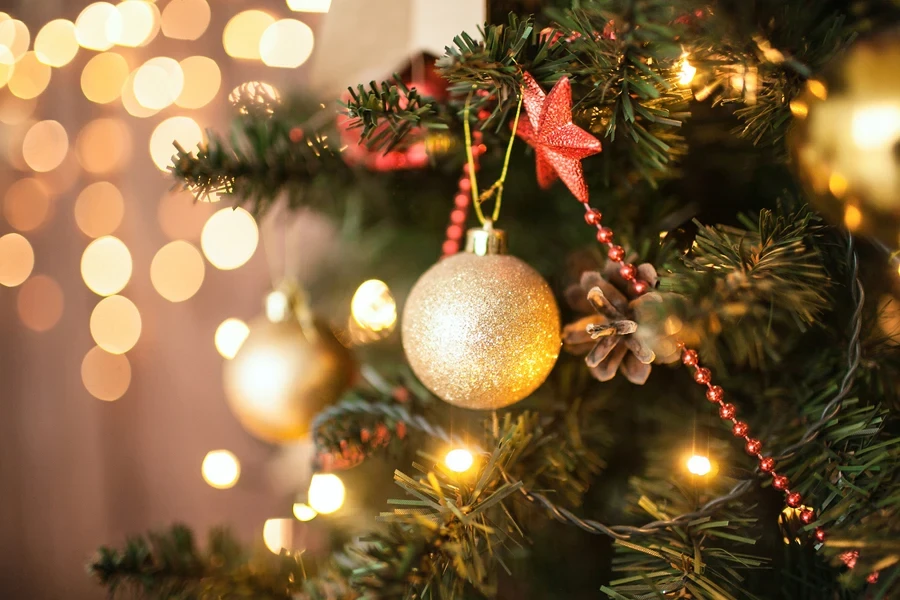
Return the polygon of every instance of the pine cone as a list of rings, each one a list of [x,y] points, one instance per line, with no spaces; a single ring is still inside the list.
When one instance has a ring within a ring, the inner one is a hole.
[[[663,296],[656,291],[637,296],[618,272],[615,264],[609,264],[602,274],[592,271],[583,273],[580,284],[567,289],[567,297],[572,307],[582,313],[596,312],[564,327],[563,340],[566,350],[574,354],[588,353],[585,361],[596,379],[608,382],[619,370],[631,382],[642,386],[649,377],[652,362],[673,362],[679,358],[670,339],[666,344],[654,318],[659,312],[649,304],[662,302]],[[657,273],[652,265],[645,263],[638,266],[638,277],[653,286],[657,284]],[[663,347],[663,352],[653,351]]]

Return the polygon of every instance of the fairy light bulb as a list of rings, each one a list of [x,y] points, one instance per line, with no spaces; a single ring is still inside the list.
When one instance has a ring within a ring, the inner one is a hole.
[[[687,460],[686,465],[687,470],[692,474],[698,476],[707,476],[712,470],[712,464],[708,457],[700,455],[693,455]]]
[[[317,511],[307,504],[303,503],[295,503],[293,506],[293,513],[296,519],[302,522],[307,522],[312,520],[318,515]]]
[[[697,70],[698,69],[689,63],[687,51],[681,55],[681,61],[678,78],[678,83],[683,86],[689,86],[692,82]]]
[[[236,456],[231,452],[227,450],[214,450],[207,453],[201,465],[201,472],[204,480],[212,487],[216,489],[228,489],[234,486],[237,482],[240,476],[240,464]]]
[[[328,473],[317,473],[312,477],[308,492],[308,505],[319,514],[330,514],[335,512],[343,506],[346,495],[346,491],[343,483],[340,478],[336,475]]]
[[[355,321],[362,327],[373,332],[381,332],[387,330],[392,330],[397,320],[397,310],[396,303],[387,285],[382,281],[373,279],[363,282],[356,291],[351,302],[351,313]]]
[[[456,448],[449,451],[445,456],[444,462],[447,467],[454,472],[461,473],[468,471],[474,463],[474,456],[470,451],[464,448]]]
[[[271,322],[276,323],[284,321],[287,318],[289,310],[289,298],[283,291],[275,290],[266,296],[265,305],[266,318]]]

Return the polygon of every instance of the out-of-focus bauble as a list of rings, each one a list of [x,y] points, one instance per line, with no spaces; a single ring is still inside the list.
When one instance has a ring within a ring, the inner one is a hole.
[[[224,363],[224,387],[228,405],[244,428],[253,435],[267,442],[284,443],[299,440],[307,434],[313,417],[324,408],[334,403],[351,383],[354,367],[349,351],[341,345],[327,327],[319,325],[315,327],[315,335],[307,336],[296,318],[273,323],[264,316],[251,322],[248,336],[233,359]]]
[[[900,231],[900,76],[900,31],[894,30],[856,42],[819,76],[808,81],[803,92],[790,103],[794,119],[788,138],[789,147],[798,172],[812,196],[816,207],[835,222],[845,224],[849,229],[871,234],[892,245],[897,245]]]
[[[411,291],[404,309],[401,328],[403,349],[414,372],[426,387],[446,402],[464,408],[486,410],[503,408],[525,398],[544,382],[557,360],[560,349],[560,318],[557,304],[548,284],[534,269],[519,259],[505,254],[505,239],[499,230],[476,229],[469,232],[467,252],[445,258],[423,274]]]

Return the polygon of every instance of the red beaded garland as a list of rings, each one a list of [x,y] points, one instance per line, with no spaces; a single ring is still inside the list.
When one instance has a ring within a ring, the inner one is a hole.
[[[684,365],[689,366],[696,366],[698,359],[698,355],[696,351],[691,349],[684,349],[682,353],[682,361]]]
[[[724,395],[724,390],[720,386],[714,385],[707,390],[706,396],[710,402],[720,402]],[[722,417],[725,418],[732,418],[730,417]]]
[[[749,432],[749,427],[747,423],[739,421],[736,421],[732,429],[733,434],[737,437],[743,437]]]
[[[468,178],[461,178],[458,183],[458,188],[462,191],[467,193],[471,191],[472,187],[471,182]]]
[[[775,475],[773,478],[773,488],[780,490],[786,490],[789,484],[789,480],[787,477],[780,475]]]
[[[598,241],[602,243],[611,243],[613,238],[613,230],[603,227],[599,227],[596,236]]]
[[[694,374],[694,378],[697,383],[706,385],[711,380],[711,374],[710,370],[702,367],[698,367]]]
[[[457,208],[466,208],[469,204],[470,198],[465,194],[457,194],[454,198],[454,203]]]
[[[589,209],[585,214],[585,220],[588,225],[595,226],[600,224],[602,217],[601,213],[594,209]]]
[[[460,225],[465,222],[466,218],[466,212],[458,209],[451,212],[450,219],[452,223],[456,225]]]
[[[442,251],[444,255],[451,255],[457,253],[459,250],[459,242],[452,240],[446,240],[442,246]]]
[[[825,541],[826,537],[826,534],[823,528],[817,527],[814,534],[817,541],[821,543]],[[874,579],[877,581],[877,574]]]
[[[815,512],[809,509],[805,509],[801,511],[800,516],[801,521],[805,524],[809,524],[814,521],[815,517]]]
[[[634,280],[631,286],[636,295],[641,295],[645,293],[649,288],[649,284],[641,280]]]
[[[637,272],[636,267],[631,264],[626,264],[620,268],[619,273],[622,278],[628,281],[631,281],[635,279]]]
[[[625,253],[625,249],[621,246],[615,245],[609,248],[608,255],[609,259],[615,262],[620,262],[624,259]]]
[[[722,419],[732,419],[736,413],[736,407],[732,404],[728,403],[720,406],[719,414]]]
[[[771,457],[766,457],[761,459],[759,464],[760,470],[767,473],[773,471],[776,465],[775,460]]]
[[[745,447],[746,452],[751,455],[755,455],[759,453],[762,448],[762,443],[758,440],[752,438],[747,440]]]
[[[786,502],[790,507],[795,508],[799,507],[802,502],[802,497],[799,493],[795,492],[789,492],[786,497]]]

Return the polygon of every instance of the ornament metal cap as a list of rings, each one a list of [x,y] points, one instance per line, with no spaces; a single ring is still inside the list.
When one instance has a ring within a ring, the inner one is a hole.
[[[467,234],[465,252],[480,256],[493,255],[502,255],[507,253],[507,239],[505,231],[493,228],[492,222],[489,220],[480,228],[473,228],[468,230]]]

